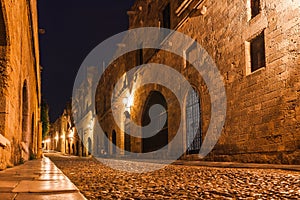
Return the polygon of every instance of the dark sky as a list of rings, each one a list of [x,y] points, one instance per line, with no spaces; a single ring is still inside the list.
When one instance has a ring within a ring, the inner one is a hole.
[[[39,18],[39,28],[45,29],[46,33],[40,37],[41,64],[43,68],[42,77],[42,88],[43,98],[48,102],[50,109],[50,118],[52,122],[61,114],[65,106],[66,102],[70,100],[72,94],[72,90],[76,74],[82,62],[89,52],[100,43],[106,39],[120,32],[128,29],[128,17],[126,13],[133,4],[135,0],[38,0]]]

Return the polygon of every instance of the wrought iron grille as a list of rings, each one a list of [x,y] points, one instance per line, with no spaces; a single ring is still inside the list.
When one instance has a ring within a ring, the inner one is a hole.
[[[186,130],[187,130],[186,134],[187,142],[187,146],[188,148],[187,153],[190,154],[198,153],[201,147],[202,142],[202,138],[201,123],[200,124],[201,116],[200,105],[200,101],[198,93],[194,88],[193,90],[189,91],[187,100],[186,105]]]

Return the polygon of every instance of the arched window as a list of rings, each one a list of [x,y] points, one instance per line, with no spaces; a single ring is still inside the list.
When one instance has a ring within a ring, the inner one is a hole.
[[[23,86],[22,93],[22,141],[24,142],[28,142],[28,133],[29,113],[28,106],[29,108],[28,101],[28,92],[27,83],[25,79]]]
[[[152,130],[157,132],[154,136],[147,138],[148,137],[143,137],[142,144],[142,152],[144,153],[156,151],[162,148],[168,144],[168,116],[167,111],[168,113],[167,103],[164,97],[160,92],[156,91],[152,91],[149,95],[146,101],[146,103],[143,112],[142,121],[142,125],[143,127],[149,125],[150,123],[154,123],[159,127],[164,127],[160,130]],[[150,120],[149,112],[150,108],[156,104],[158,104],[164,107],[165,111],[161,111],[160,113],[156,113],[155,116],[150,116],[152,117]],[[163,121],[166,117],[166,122],[162,126]]]
[[[197,90],[193,89],[188,93],[188,94],[186,102],[186,134],[187,148],[187,153],[190,154],[199,153],[200,147],[201,149],[202,139],[201,116],[200,103],[200,99]]]
[[[2,9],[1,0],[0,3],[0,46],[6,46],[7,44],[7,36],[5,22],[3,13]]]

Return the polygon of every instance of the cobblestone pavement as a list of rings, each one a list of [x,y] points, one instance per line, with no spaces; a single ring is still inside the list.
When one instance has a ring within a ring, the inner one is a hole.
[[[55,155],[50,155],[51,160],[62,170],[88,199],[300,199],[300,172],[264,169],[247,169],[225,168],[215,168],[171,165],[157,171],[139,174],[134,174],[117,171],[105,166],[95,159],[91,158],[63,157]]]

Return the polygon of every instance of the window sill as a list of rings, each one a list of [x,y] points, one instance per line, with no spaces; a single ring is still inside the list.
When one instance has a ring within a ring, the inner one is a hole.
[[[245,76],[255,75],[253,74],[259,74],[266,70],[266,67],[262,67],[252,72],[248,72],[250,73]]]

